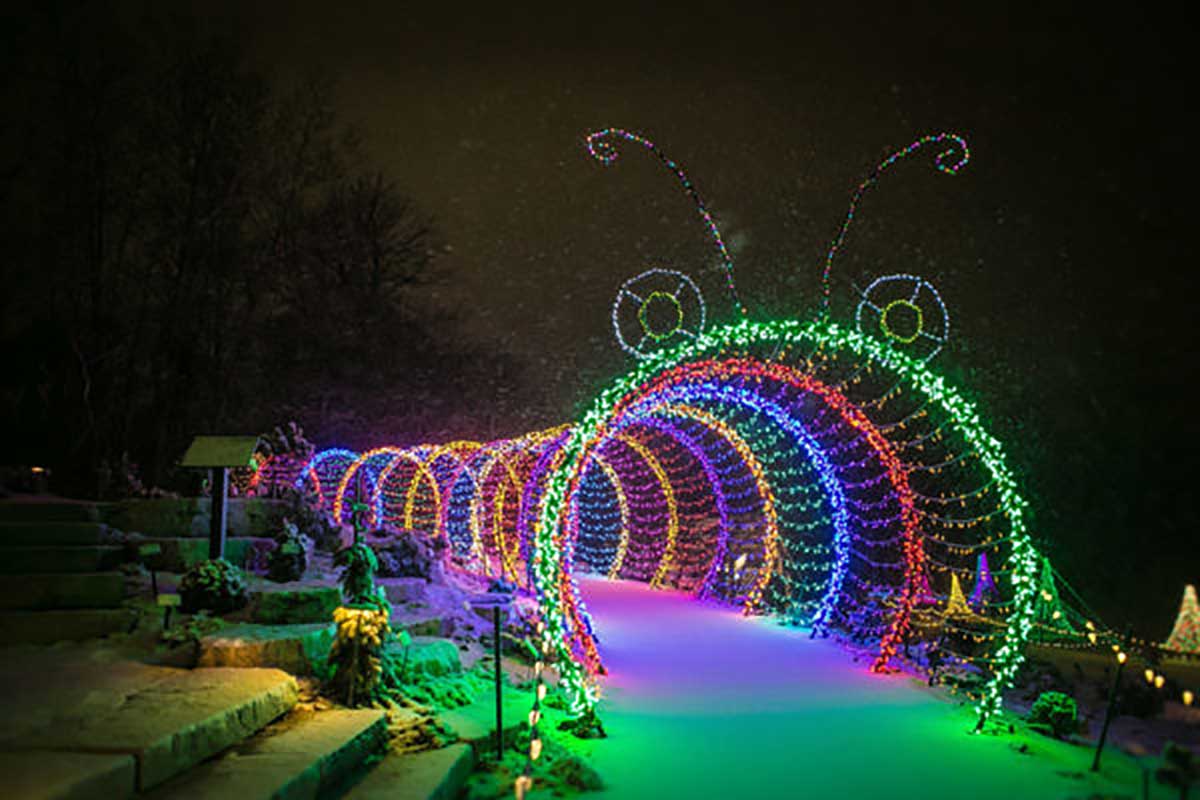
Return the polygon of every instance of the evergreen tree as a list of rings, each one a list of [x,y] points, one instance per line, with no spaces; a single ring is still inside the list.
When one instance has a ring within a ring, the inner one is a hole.
[[[999,599],[999,592],[994,581],[987,558],[986,552],[980,552],[977,563],[976,580],[970,599],[971,606],[982,610],[987,603],[993,602]]]
[[[1194,586],[1190,584],[1186,586],[1178,614],[1171,633],[1164,645],[1166,649],[1185,653],[1200,654],[1200,606],[1198,606],[1196,590]]]
[[[957,574],[952,573],[951,589],[944,613],[947,616],[973,616],[974,614],[965,597],[959,580]]]

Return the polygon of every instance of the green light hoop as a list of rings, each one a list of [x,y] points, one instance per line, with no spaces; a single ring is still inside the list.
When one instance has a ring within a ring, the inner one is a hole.
[[[1010,686],[1024,658],[1023,648],[1032,629],[1039,555],[1032,543],[1025,518],[1027,503],[1020,494],[1000,443],[985,430],[976,407],[922,363],[883,341],[825,320],[746,321],[717,329],[651,356],[609,386],[597,398],[555,458],[534,537],[533,567],[544,622],[543,645],[559,653],[562,682],[579,710],[593,703],[596,695],[583,667],[575,661],[567,645],[571,629],[562,609],[574,600],[564,597],[564,590],[573,591],[572,577],[563,575],[560,546],[564,510],[570,485],[578,479],[580,456],[586,444],[603,433],[613,409],[629,394],[661,372],[717,352],[761,346],[784,349],[801,345],[846,352],[889,371],[945,414],[988,471],[1010,530],[1009,578],[1012,582],[1013,602],[1002,644],[993,656],[993,672],[976,707],[981,722],[1001,711],[1003,690]]]

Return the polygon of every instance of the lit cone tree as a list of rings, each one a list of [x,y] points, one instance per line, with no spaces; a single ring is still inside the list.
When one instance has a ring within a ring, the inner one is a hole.
[[[1066,610],[1061,601],[1051,565],[1047,558],[1043,558],[1041,574],[1038,591],[1034,607],[1034,624],[1056,631],[1067,633],[1075,633],[1075,629],[1070,624]]]
[[[961,584],[956,573],[951,573],[951,591],[944,612],[945,616],[973,616],[973,612],[968,604],[962,589]]]
[[[970,606],[982,610],[989,603],[999,598],[999,593],[993,578],[987,558],[986,552],[980,552],[977,563],[976,580],[970,599]]]
[[[1164,645],[1166,649],[1185,653],[1200,654],[1200,606],[1198,606],[1196,590],[1194,586],[1190,584],[1186,586],[1178,614],[1171,633]]]

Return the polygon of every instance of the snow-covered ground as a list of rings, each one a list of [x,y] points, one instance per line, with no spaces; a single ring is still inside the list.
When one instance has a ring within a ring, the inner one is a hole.
[[[1092,751],[1031,734],[971,735],[974,718],[968,707],[906,675],[876,676],[844,649],[827,640],[813,641],[806,633],[696,601],[678,592],[652,590],[640,583],[583,578],[582,595],[595,620],[608,670],[600,712],[610,739],[580,742],[579,751],[602,773],[612,797],[681,798],[920,798],[924,800],[1031,800],[1100,797],[1141,797],[1141,766],[1123,754],[1106,750],[1101,775],[1088,772]],[[1164,787],[1152,784],[1150,798],[1174,797]]]

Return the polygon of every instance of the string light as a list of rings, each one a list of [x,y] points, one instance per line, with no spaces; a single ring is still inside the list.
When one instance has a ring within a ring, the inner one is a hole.
[[[866,192],[876,184],[884,172],[897,162],[930,144],[940,145],[947,142],[951,145],[935,157],[935,167],[945,174],[954,175],[970,161],[970,152],[965,139],[954,133],[941,133],[921,137],[900,150],[894,152],[876,166],[854,193],[846,217],[827,254],[822,275],[822,306],[824,314],[828,316],[831,292],[830,279],[833,264],[857,211],[858,206]]]
[[[616,149],[607,139],[612,138],[620,138],[640,145],[648,150],[676,176],[684,190],[692,200],[719,252],[726,279],[726,286],[733,304],[739,314],[744,316],[746,312],[739,299],[733,276],[733,263],[719,230],[698,192],[682,168],[673,160],[668,157],[651,141],[639,135],[615,128],[608,128],[591,133],[587,138],[587,147],[590,154],[597,160],[606,165],[614,164],[618,156]]]

